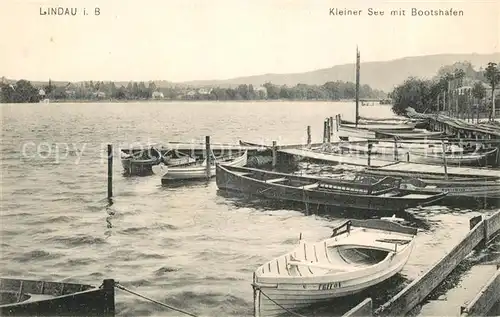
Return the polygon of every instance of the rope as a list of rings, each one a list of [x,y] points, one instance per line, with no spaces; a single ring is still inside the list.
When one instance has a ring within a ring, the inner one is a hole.
[[[295,316],[300,317],[307,317],[304,315],[302,315],[292,311],[284,307],[272,299],[268,296],[259,288],[261,294],[263,295],[269,300],[273,303],[287,312]]]
[[[141,298],[145,299],[152,302],[169,309],[194,317],[198,317],[198,316],[188,312],[160,302],[142,295],[132,291],[126,288],[118,283],[116,283],[115,286],[117,288],[137,296]]]

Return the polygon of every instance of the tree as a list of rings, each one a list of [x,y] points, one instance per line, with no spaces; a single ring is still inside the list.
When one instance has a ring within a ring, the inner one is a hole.
[[[437,82],[410,77],[402,84],[394,88],[390,95],[393,100],[392,110],[395,114],[400,115],[406,114],[406,110],[408,107],[412,107],[418,112],[424,113],[428,110],[433,108],[437,90],[434,86],[438,84]]]
[[[495,118],[495,94],[494,94],[496,86],[500,81],[500,72],[498,68],[496,63],[490,62],[489,62],[487,67],[485,70],[485,76],[489,83],[491,87],[492,105],[492,109],[490,115],[490,120]]]
[[[481,82],[476,82],[473,86],[471,93],[472,93],[472,96],[478,100],[482,100],[486,95],[486,89]]]
[[[268,99],[279,99],[280,89],[279,87],[269,82],[263,85],[267,90],[267,95]]]
[[[1,101],[8,103],[32,103],[39,102],[40,98],[38,89],[33,86],[30,81],[24,80],[20,80],[13,84],[1,84]]]

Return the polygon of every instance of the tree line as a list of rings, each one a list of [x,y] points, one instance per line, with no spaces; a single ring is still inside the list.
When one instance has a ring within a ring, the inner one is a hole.
[[[15,83],[1,83],[0,101],[5,103],[36,102],[46,98],[50,100],[93,100],[97,99],[114,100],[144,100],[156,97],[161,93],[159,98],[173,100],[307,100],[330,100],[355,99],[355,83],[341,81],[329,82],[322,85],[314,85],[298,84],[294,86],[278,85],[267,83],[255,89],[253,85],[242,84],[234,88],[210,87],[185,87],[181,86],[159,87],[153,82],[146,83],[142,82],[130,82],[126,85],[117,86],[114,82],[98,82],[90,81],[78,83],[55,84],[50,81],[47,85],[40,85],[36,87],[28,80],[20,80]],[[360,85],[359,98],[372,98],[381,99],[387,97],[385,92],[374,89],[367,85]]]
[[[500,65],[493,62],[489,62],[486,68],[475,71],[470,62],[457,62],[453,64],[441,67],[435,77],[429,80],[420,78],[410,77],[401,84],[395,87],[389,96],[392,100],[392,111],[399,115],[405,115],[408,107],[414,108],[417,112],[424,113],[443,111],[455,112],[458,116],[472,110],[473,107],[477,111],[488,111],[490,118],[494,116],[493,109],[495,98],[495,91],[500,81]],[[488,94],[487,89],[484,84],[488,84],[490,94]]]

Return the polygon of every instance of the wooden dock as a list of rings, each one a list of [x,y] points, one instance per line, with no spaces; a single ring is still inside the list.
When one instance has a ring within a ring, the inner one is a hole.
[[[419,311],[417,316],[449,316],[451,311],[455,317],[459,314],[464,314],[466,310],[472,316],[485,316],[491,309],[496,300],[490,294],[485,296],[483,291],[487,285],[496,286],[492,281],[493,276],[493,282],[498,275],[498,270],[496,265],[485,265],[479,264],[474,266],[460,278],[460,282],[453,288],[448,290],[437,299],[431,300],[424,303]],[[468,310],[464,306],[457,308],[457,303],[467,304]],[[486,299],[490,303],[480,303],[482,300],[475,300],[478,298]],[[483,295],[478,297],[478,294]]]
[[[497,270],[477,293],[475,297],[472,300],[468,301],[467,305],[461,307],[460,311],[461,317],[474,316],[486,316],[488,313],[493,316],[498,316],[500,313],[500,266],[496,265]]]
[[[470,230],[466,236],[456,244],[454,248],[445,255],[437,262],[430,267],[420,276],[413,281],[397,294],[370,314],[366,312],[366,308],[368,301],[364,301],[350,311],[347,316],[361,316],[356,310],[362,311],[364,316],[404,316],[425,300],[433,290],[443,282],[446,278],[472,251],[478,247],[485,247],[497,235],[500,230],[500,211],[498,211],[490,217],[477,216],[470,220]],[[500,301],[499,282],[498,274],[495,274],[467,305],[462,307],[456,307],[455,315],[463,314],[469,312],[467,316],[478,315],[485,315],[488,308],[493,306],[496,302]],[[482,303],[488,303],[487,307]],[[448,315],[453,314],[449,310]],[[473,312],[475,306],[477,310]]]
[[[278,150],[278,153],[282,153],[303,158],[314,161],[322,162],[328,164],[346,164],[355,166],[359,166],[368,167],[368,158],[363,158],[355,156],[351,156],[338,154],[324,153],[315,152],[307,149],[300,149],[291,148],[287,149],[282,149]],[[382,167],[387,165],[391,163],[390,161],[377,160],[370,157],[370,166],[375,167]]]

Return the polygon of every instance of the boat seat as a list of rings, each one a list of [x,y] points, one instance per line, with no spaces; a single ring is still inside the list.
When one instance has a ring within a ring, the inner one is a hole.
[[[398,194],[397,192],[387,192],[389,193],[385,193],[377,195],[379,197],[390,197],[394,196]]]
[[[318,188],[319,184],[320,183],[315,183],[311,184],[305,185],[300,188],[304,189],[313,189]]]
[[[281,182],[287,180],[286,178],[277,178],[273,179],[269,179],[264,182],[268,183],[272,183]]]
[[[252,173],[244,172],[237,172],[233,171],[232,173],[233,173],[239,176],[248,176],[252,175]]]

